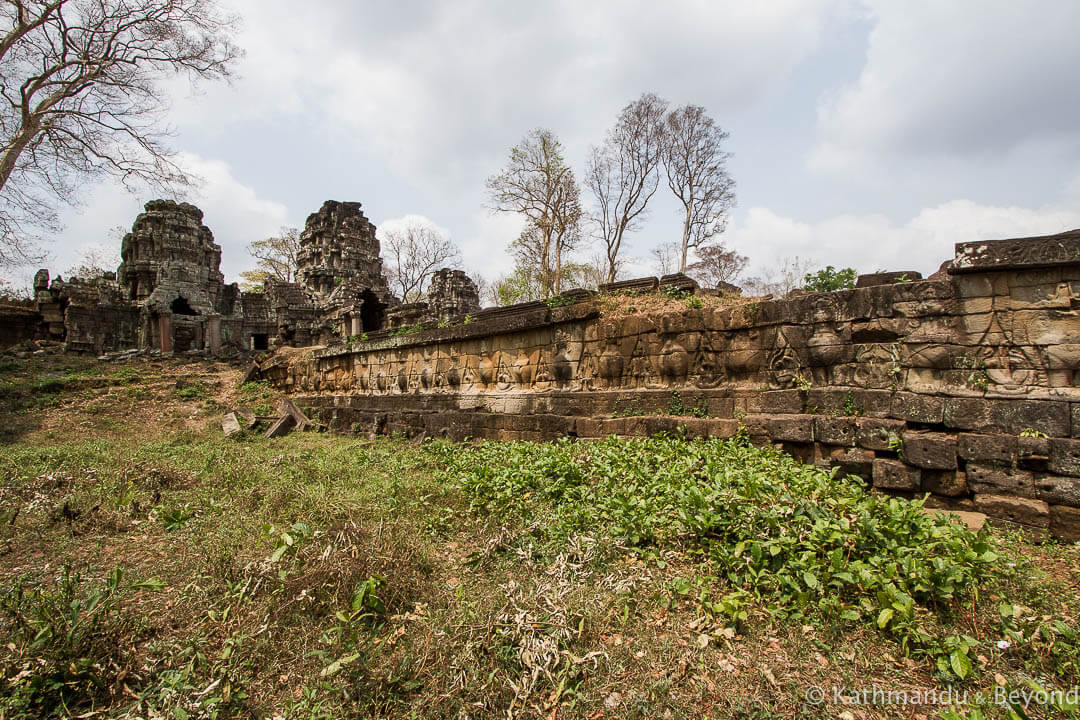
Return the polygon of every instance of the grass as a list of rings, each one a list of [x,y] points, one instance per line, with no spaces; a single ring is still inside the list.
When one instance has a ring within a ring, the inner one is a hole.
[[[134,366],[137,379],[90,388],[60,388],[56,407],[13,411],[36,420],[10,435],[0,458],[0,714],[4,717],[284,717],[712,717],[735,718],[912,717],[912,707],[815,707],[805,699],[808,687],[958,689],[971,693],[1075,686],[1079,675],[1076,634],[1078,548],[1050,543],[1039,547],[1001,531],[975,533],[923,513],[917,503],[871,494],[854,480],[838,478],[741,441],[692,441],[668,437],[580,443],[412,443],[393,439],[365,440],[301,433],[269,441],[247,434],[228,440],[219,431],[220,408],[270,402],[272,390],[256,383],[237,387],[238,369],[180,365]],[[1004,708],[956,707],[957,718],[1010,717]],[[103,413],[114,421],[89,433],[59,434],[56,427],[81,427]],[[1078,717],[1074,710],[1031,706],[1029,717]],[[208,397],[180,400],[176,388],[203,387]],[[54,369],[41,366],[12,372],[20,382]],[[944,708],[925,707],[913,716],[944,717]]]

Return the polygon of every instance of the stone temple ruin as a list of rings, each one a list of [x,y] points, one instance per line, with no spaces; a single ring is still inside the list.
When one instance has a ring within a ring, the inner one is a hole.
[[[401,304],[387,289],[374,230],[355,203],[328,202],[305,223],[298,283],[267,282],[261,293],[240,292],[219,273],[220,250],[195,207],[158,201],[148,203],[123,243],[123,262],[116,276],[93,282],[53,280],[43,270],[35,281],[36,307],[0,312],[0,342],[50,336],[73,350],[100,352],[128,348],[201,354],[289,345],[319,347],[267,356],[248,372],[289,393],[297,417],[340,433],[525,440],[678,432],[693,437],[747,437],[751,442],[773,445],[806,462],[862,478],[877,491],[927,499],[927,507],[982,514],[1017,524],[1035,536],[1080,541],[1080,230],[1044,237],[959,243],[954,258],[928,279],[911,272],[863,275],[853,290],[707,303],[661,299],[700,292],[685,275],[623,281],[591,291],[573,290],[546,301],[480,310],[475,287],[461,271],[443,270],[434,277],[427,303]]]
[[[260,292],[241,292],[236,284],[226,285],[220,269],[221,251],[197,206],[158,199],[147,203],[123,241],[118,272],[94,279],[51,279],[47,270],[38,271],[34,281],[34,307],[0,311],[0,346],[28,339],[62,340],[66,350],[99,354],[127,350],[139,350],[216,355],[244,350],[265,350],[277,346],[329,345],[401,325],[440,321],[479,310],[476,287],[463,272],[445,269],[436,273],[427,302],[403,305],[392,295],[384,277],[376,229],[362,213],[360,203],[328,201],[307,219],[300,241],[296,283],[267,280]]]

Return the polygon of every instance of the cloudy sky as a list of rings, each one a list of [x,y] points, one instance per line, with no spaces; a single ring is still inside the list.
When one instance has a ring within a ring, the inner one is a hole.
[[[531,128],[543,126],[559,135],[579,176],[590,145],[600,141],[621,107],[644,92],[656,92],[674,104],[702,104],[729,133],[730,167],[739,199],[724,241],[750,257],[756,273],[792,256],[869,272],[880,269],[936,270],[957,241],[1051,233],[1080,226],[1080,3],[1073,0],[891,0],[771,0],[764,2],[701,0],[535,0],[531,2],[404,0],[221,0],[244,18],[239,41],[247,53],[231,86],[176,87],[172,112],[177,150],[205,183],[195,201],[224,250],[223,269],[231,281],[250,264],[244,247],[286,225],[298,226],[327,199],[361,201],[370,220],[383,227],[406,214],[422,215],[448,230],[462,249],[466,269],[491,277],[511,269],[505,246],[518,234],[519,220],[485,211],[484,179],[500,169],[511,147]],[[113,228],[130,225],[145,198],[106,185],[87,190],[83,209],[66,214],[67,231],[49,244],[54,271],[69,268],[87,245],[116,242]],[[647,225],[633,237],[629,253],[647,263],[652,246],[678,238],[679,222],[665,188],[655,199]]]

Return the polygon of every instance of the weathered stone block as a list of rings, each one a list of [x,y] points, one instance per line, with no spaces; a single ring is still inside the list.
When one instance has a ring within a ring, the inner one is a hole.
[[[1050,524],[1050,514],[1048,504],[1042,501],[1032,499],[983,494],[975,494],[975,505],[977,510],[984,513],[992,518],[997,518],[1035,529],[1048,529]]]
[[[859,417],[856,421],[856,444],[860,447],[880,451],[891,450],[893,445],[899,442],[907,426],[904,421],[889,419]]]
[[[950,470],[923,470],[922,475],[922,491],[939,495],[953,497],[959,497],[967,495],[970,491],[965,472]]]
[[[706,429],[709,437],[724,438],[734,437],[739,432],[739,420],[729,419],[712,418],[706,421]]]
[[[830,445],[853,446],[855,442],[855,419],[848,417],[814,416],[814,439],[819,442]]]
[[[938,424],[943,421],[944,405],[943,399],[939,397],[920,395],[904,392],[899,392],[894,396],[890,413],[892,417],[914,422]]]
[[[1036,497],[1033,474],[1031,472],[969,463],[967,467],[967,480],[974,492],[995,495],[1016,495],[1026,497]]]
[[[1048,461],[1050,452],[1050,443],[1048,438],[1032,437],[1018,437],[1017,442],[1018,458],[1021,462],[1028,461]]]
[[[1076,507],[1080,507],[1080,479],[1073,477],[1048,474],[1034,474],[1034,481],[1035,496],[1049,503]]]
[[[915,466],[926,469],[953,470],[957,469],[957,441],[955,437],[943,433],[917,432],[908,431],[903,434],[903,454],[905,461]]]
[[[810,443],[813,439],[813,417],[806,415],[780,415],[766,418],[765,425],[769,435],[774,441],[787,442]]]
[[[883,458],[873,460],[872,471],[873,484],[875,488],[911,491],[919,490],[921,483],[920,470],[912,467],[901,461]]]
[[[1080,403],[1071,403],[1071,437],[1080,438]]]
[[[1052,472],[1067,475],[1080,476],[1080,440],[1074,440],[1059,438],[1050,438],[1049,443],[1049,468]]]
[[[1028,270],[1075,263],[1080,254],[1080,231],[1076,230],[1055,235],[1029,238],[959,243],[950,273],[987,272],[998,270]]]
[[[1064,506],[1050,505],[1050,534],[1056,539],[1067,542],[1080,542],[1080,509]]]
[[[781,390],[777,391],[767,391],[760,394],[760,412],[767,414],[788,414],[801,413],[803,409],[803,394],[798,390]]]
[[[958,437],[958,448],[959,456],[966,460],[981,463],[993,463],[1005,465],[1013,464],[1017,448],[1017,440],[1016,436],[999,434],[991,435],[960,433]]]
[[[828,461],[829,467],[839,467],[843,475],[856,475],[869,481],[872,477],[872,470],[875,457],[874,452],[858,448],[835,448],[829,453]]]
[[[948,427],[964,430],[1018,434],[1025,430],[1032,429],[1053,437],[1067,437],[1071,421],[1068,404],[1060,401],[1017,400],[987,400],[980,398],[948,398],[944,405],[944,422]]]
[[[970,530],[974,532],[980,531],[985,525],[986,515],[982,513],[962,510],[932,508],[928,502],[923,508],[923,512],[928,515],[937,516],[963,524]]]

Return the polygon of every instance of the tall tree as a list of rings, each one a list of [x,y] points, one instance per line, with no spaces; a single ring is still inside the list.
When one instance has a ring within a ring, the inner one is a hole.
[[[511,151],[509,162],[502,172],[487,179],[490,207],[493,211],[519,213],[527,219],[527,225],[514,245],[529,244],[528,256],[536,265],[536,275],[543,295],[548,296],[556,293],[561,286],[562,253],[574,244],[581,219],[580,191],[572,170],[566,163],[560,141],[548,130],[537,128],[530,132]]]
[[[171,77],[184,74],[192,80],[226,78],[240,53],[232,40],[235,20],[221,13],[215,0],[4,0],[0,6],[0,225],[0,264],[14,264],[34,258],[37,248],[30,229],[57,226],[56,202],[73,204],[88,180],[109,175],[127,184],[141,182],[160,188],[188,185],[193,179],[178,165],[166,142],[170,133],[163,116],[167,106],[163,85]]]
[[[644,215],[648,203],[658,188],[658,167],[663,158],[663,129],[667,103],[655,94],[643,94],[640,98],[624,107],[602,145],[592,149],[586,171],[586,180],[595,202],[593,221],[605,246],[608,282],[614,282],[619,266],[619,257],[625,235],[637,228]]]
[[[723,150],[724,142],[730,134],[719,127],[701,106],[687,105],[675,109],[666,115],[663,136],[664,166],[669,187],[682,204],[684,212],[679,270],[686,273],[688,249],[702,247],[712,238],[725,230],[729,210],[735,203],[734,183],[726,171],[726,161],[731,155]]]
[[[460,251],[447,232],[425,218],[418,216],[408,216],[401,222],[380,230],[379,235],[386,264],[384,270],[391,288],[406,302],[417,302],[424,294],[435,271],[450,264],[460,264],[461,256]]]
[[[256,261],[256,270],[244,272],[240,275],[249,286],[260,285],[267,279],[282,282],[294,282],[296,278],[297,260],[300,248],[300,232],[297,228],[282,226],[277,236],[251,242],[248,246],[248,252]]]
[[[748,262],[748,258],[734,250],[729,250],[721,243],[697,248],[698,260],[685,268],[688,273],[708,287],[716,287],[723,283],[733,283],[745,268]]]

